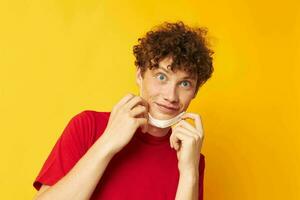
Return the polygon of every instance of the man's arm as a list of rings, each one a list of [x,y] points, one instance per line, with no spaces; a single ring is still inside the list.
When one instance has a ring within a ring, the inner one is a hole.
[[[198,200],[199,198],[199,176],[198,169],[194,169],[196,170],[192,170],[185,172],[180,173],[179,181],[175,200]]]
[[[36,194],[34,198],[35,199],[37,199],[38,195],[39,196],[49,188],[51,187],[51,186],[43,184],[40,188],[38,192]]]
[[[49,187],[45,187],[44,186],[45,190],[39,194],[35,196],[34,200],[65,200],[69,199],[76,200],[85,200],[90,198],[94,190],[102,176],[108,164],[114,155],[112,152],[111,147],[106,144],[103,138],[99,138],[91,147],[86,153],[74,166],[68,173],[55,184]]]

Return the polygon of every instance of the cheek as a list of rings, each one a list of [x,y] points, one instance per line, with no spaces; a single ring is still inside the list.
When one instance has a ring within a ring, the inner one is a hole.
[[[147,96],[151,99],[153,99],[160,95],[160,93],[161,89],[159,87],[151,86],[146,89],[148,89],[147,94]]]
[[[182,97],[181,100],[182,104],[186,106],[184,107],[188,106],[193,98],[193,94],[191,93],[187,93],[189,94],[185,93],[180,95]]]
[[[147,91],[147,96],[151,98],[152,97],[158,96],[162,90],[161,85],[158,84],[154,81],[149,81],[147,84],[146,93]]]

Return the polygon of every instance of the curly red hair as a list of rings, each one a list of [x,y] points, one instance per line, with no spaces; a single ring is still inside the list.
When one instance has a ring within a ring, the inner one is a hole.
[[[187,72],[197,80],[196,91],[210,78],[214,70],[212,61],[213,61],[212,56],[214,52],[210,49],[206,39],[207,28],[203,27],[198,27],[192,28],[186,25],[181,21],[174,23],[164,22],[164,23],[155,27],[151,30],[143,37],[138,39],[138,44],[133,46],[133,53],[136,59],[134,64],[141,69],[142,77],[147,68],[152,69],[153,67],[158,68],[158,62],[168,56],[172,56],[173,61],[170,67],[172,71],[180,69]]]

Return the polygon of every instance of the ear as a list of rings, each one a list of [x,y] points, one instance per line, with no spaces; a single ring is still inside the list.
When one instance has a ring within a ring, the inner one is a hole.
[[[141,70],[138,66],[137,68],[136,75],[136,82],[139,87],[141,84],[142,78],[141,74]]]
[[[199,87],[198,90],[194,92],[194,96],[191,98],[194,99],[196,97],[200,89]]]

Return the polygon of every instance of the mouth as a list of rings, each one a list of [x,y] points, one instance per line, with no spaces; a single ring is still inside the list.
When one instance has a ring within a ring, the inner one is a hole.
[[[154,104],[157,105],[158,109],[162,112],[168,114],[173,114],[179,111],[179,107],[172,107],[165,105],[157,103]]]

